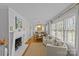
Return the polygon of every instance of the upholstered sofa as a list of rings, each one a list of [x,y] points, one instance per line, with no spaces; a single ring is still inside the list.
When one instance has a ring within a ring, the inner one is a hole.
[[[43,39],[43,44],[46,46],[47,50],[47,55],[50,56],[66,56],[67,54],[67,47],[63,41],[62,43],[62,41],[51,38],[52,39],[46,38]]]
[[[66,56],[67,54],[67,48],[62,46],[55,46],[48,44],[47,44],[46,48],[47,46],[47,55],[50,56]]]

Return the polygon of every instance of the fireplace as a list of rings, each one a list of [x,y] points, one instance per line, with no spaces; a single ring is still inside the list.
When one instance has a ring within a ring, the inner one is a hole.
[[[22,37],[18,37],[20,38],[15,39],[15,52],[21,45],[22,47]]]

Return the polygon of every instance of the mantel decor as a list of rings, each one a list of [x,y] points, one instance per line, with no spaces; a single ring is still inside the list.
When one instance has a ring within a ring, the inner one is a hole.
[[[8,41],[4,39],[1,39],[0,41],[0,45],[2,45],[6,46],[8,43]]]

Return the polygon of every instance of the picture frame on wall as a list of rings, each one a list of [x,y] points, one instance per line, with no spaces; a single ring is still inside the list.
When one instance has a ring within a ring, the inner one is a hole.
[[[15,17],[15,29],[21,30],[22,28],[22,19],[20,17],[16,16]]]

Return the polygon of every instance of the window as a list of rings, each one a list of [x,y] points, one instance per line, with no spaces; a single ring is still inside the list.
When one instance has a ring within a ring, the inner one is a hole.
[[[63,41],[63,21],[60,21],[56,23],[56,38],[57,38]]]
[[[46,31],[48,35],[48,24],[46,24]]]
[[[69,43],[74,47],[75,45],[75,16],[72,16],[72,17],[65,19],[61,21],[59,21],[55,23],[52,24],[52,36],[56,37],[56,38],[61,40],[64,41],[65,41]]]
[[[52,24],[52,36],[55,37],[55,24]]]
[[[63,21],[59,21],[61,22],[58,22],[54,24],[52,24],[52,36],[57,38],[58,39],[63,40]]]
[[[65,26],[65,30],[64,28],[65,32],[65,37],[66,41],[74,46],[75,46],[75,16],[74,16],[72,17],[71,17],[67,19],[64,20]]]
[[[73,31],[68,31],[68,37],[67,41],[72,44],[73,44],[74,47],[75,41],[75,32]]]

